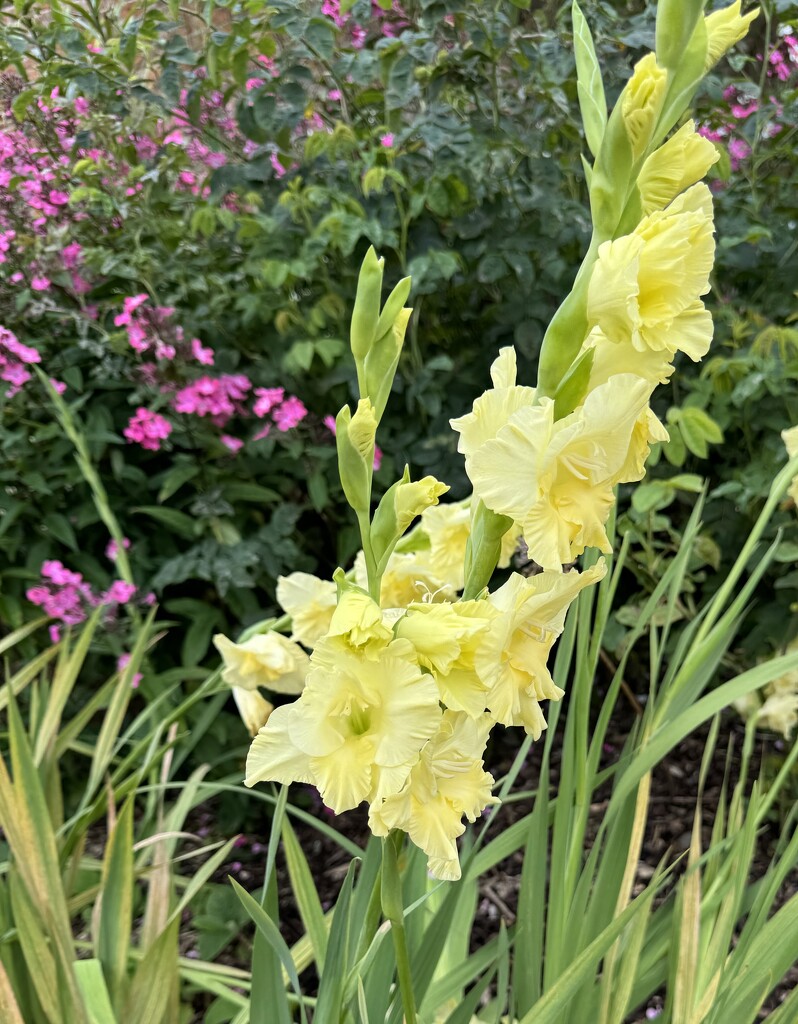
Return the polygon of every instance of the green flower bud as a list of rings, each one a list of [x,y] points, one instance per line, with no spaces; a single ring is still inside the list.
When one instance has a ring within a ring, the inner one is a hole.
[[[372,405],[368,399],[361,399],[353,418],[348,406],[343,407],[336,418],[336,439],[340,479],[347,500],[356,513],[368,516],[370,505],[371,484],[377,422]]]
[[[378,337],[365,360],[365,380],[366,392],[373,404],[377,421],[381,419],[390,393],[401,353],[405,335],[412,308],[400,308],[393,321],[382,336]]]
[[[705,0],[659,0],[656,17],[656,57],[658,65],[670,71],[674,71],[678,68],[705,5]]]
[[[371,531],[371,541],[375,559],[378,564],[385,562],[414,519],[431,506],[438,504],[438,498],[450,488],[431,476],[427,476],[418,481],[411,481],[409,469],[406,465],[402,478],[390,487],[381,500],[373,519]]]
[[[372,245],[368,250],[361,266],[350,328],[350,337],[351,349],[360,373],[360,365],[366,357],[375,339],[379,321],[384,259],[378,258]]]

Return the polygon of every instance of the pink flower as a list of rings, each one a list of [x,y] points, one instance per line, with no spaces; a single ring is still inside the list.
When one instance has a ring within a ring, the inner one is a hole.
[[[259,64],[274,77],[279,73],[274,59],[264,54],[261,54],[256,57],[256,62]]]
[[[117,671],[122,674],[130,662],[131,658],[131,653],[124,653],[119,656],[116,663]],[[134,673],[134,674],[131,680],[131,687],[136,688],[138,687],[143,677],[142,673]]]
[[[367,34],[365,28],[359,25],[355,25],[352,29],[351,36],[352,40],[352,44],[355,49],[362,49],[365,43]]]
[[[380,137],[380,144],[385,148],[392,148],[394,144],[395,138],[394,133],[386,133]]]
[[[178,128],[167,134],[163,141],[164,146],[172,144],[181,146],[184,145],[184,139],[183,134]]]
[[[172,431],[172,424],[162,416],[145,408],[139,407],[123,432],[128,441],[140,444],[143,448],[155,451],[160,450],[162,440],[166,440]]]
[[[297,396],[292,396],[287,399],[272,412],[273,419],[278,430],[284,432],[296,426],[307,414],[307,409]]]
[[[86,50],[94,54],[103,54],[103,48],[98,44],[93,42],[86,45]]]
[[[71,270],[75,269],[80,259],[82,251],[82,247],[78,242],[73,242],[64,247],[61,254],[63,264],[66,270]]]
[[[222,435],[220,439],[224,446],[234,453],[238,452],[244,445],[243,440],[227,435]]]
[[[731,167],[733,171],[736,171],[744,160],[750,155],[751,149],[747,142],[741,139],[732,139],[728,145]]]
[[[335,418],[331,415],[326,415],[323,419],[323,423],[325,427],[332,432],[333,435],[335,436],[337,432],[337,427]]]
[[[140,293],[134,296],[128,296],[123,299],[123,313],[117,315],[114,320],[115,326],[121,326],[131,322],[131,314],[144,303],[149,299],[148,293]]]
[[[32,290],[39,292],[47,291],[51,286],[50,280],[44,276],[37,276],[32,278],[31,285]]]
[[[67,384],[58,380],[54,378],[49,378],[49,382],[51,386],[56,393],[60,395],[64,393],[67,389]]]
[[[116,541],[112,537],[109,541],[105,549],[105,556],[110,560],[114,561],[118,558],[119,549]],[[122,549],[129,550],[131,546],[131,542],[127,537],[123,537],[122,542]]]
[[[264,85],[264,80],[259,78],[254,77],[246,80],[245,84],[245,88],[247,92],[251,92],[260,88]]]
[[[55,206],[60,206],[67,205],[69,201],[69,194],[59,190],[50,190],[48,198],[50,203]]]
[[[77,115],[82,116],[86,115],[89,111],[89,101],[83,97],[76,97],[74,101],[74,108]]]
[[[285,394],[284,388],[280,387],[274,388],[256,388],[254,393],[256,398],[253,408],[254,415],[261,418],[268,414],[278,405],[284,400]]]
[[[283,166],[275,153],[270,153],[270,163],[275,173],[275,175],[278,179],[283,177],[286,173],[286,168]]]
[[[754,98],[748,107],[740,104],[732,104],[731,111],[733,117],[738,120],[742,120],[750,116],[758,110],[758,102]]]
[[[57,585],[66,585],[75,586],[79,585],[83,582],[83,578],[81,574],[67,569],[59,560],[47,560],[42,564],[41,571],[42,577]]]
[[[192,186],[196,184],[197,180],[196,175],[191,170],[184,170],[178,175],[178,179],[181,184],[188,186]]]
[[[383,453],[379,446],[375,445],[375,449],[373,461],[373,470],[378,471],[381,466],[383,455]]]
[[[202,377],[178,391],[173,402],[176,412],[212,417],[217,424],[222,425],[239,411],[239,405],[245,398],[251,386],[250,380],[243,374],[233,375],[228,374],[216,378]]]
[[[191,340],[191,349],[193,357],[202,365],[214,365],[214,351],[209,347],[204,347],[198,337]]]
[[[103,603],[112,603],[125,604],[129,602],[135,594],[137,589],[134,585],[123,580],[115,580],[102,598]]]
[[[327,94],[327,100],[331,102],[337,102],[341,100],[341,91],[338,89],[330,89]]]
[[[59,626],[55,624],[51,624],[48,628],[48,632],[50,637],[51,643],[55,644],[59,642],[61,638],[61,631]]]
[[[252,441],[255,442],[268,437],[271,431],[271,423],[267,423],[253,436]]]

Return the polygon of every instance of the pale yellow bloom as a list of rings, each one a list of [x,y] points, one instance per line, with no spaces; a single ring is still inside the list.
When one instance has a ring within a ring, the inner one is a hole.
[[[712,337],[712,321],[699,298],[709,290],[709,278],[714,256],[712,197],[706,185],[697,184],[678,196],[665,210],[655,212],[644,218],[632,233],[601,245],[588,288],[588,319],[610,343],[629,345],[645,356],[651,351],[664,353],[669,363],[676,351],[683,351],[695,362],[706,353]],[[626,365],[628,372],[638,372],[631,359]]]
[[[553,400],[544,398],[537,406],[524,407],[513,413],[495,436],[472,451],[464,447],[462,434],[460,450],[466,453],[466,466],[475,492],[492,511],[508,516],[520,525],[531,558],[546,569],[558,570],[592,545],[606,552],[612,551],[604,527],[614,501],[613,488],[626,469],[634,428],[648,401],[651,384],[629,373],[615,376],[589,393],[583,405],[567,416],[555,422]]]
[[[667,87],[668,76],[667,71],[659,67],[654,53],[647,53],[635,66],[632,77],[626,85],[621,98],[621,110],[624,124],[631,147],[634,161],[639,159],[647,148],[661,111]]]
[[[395,628],[396,635],[409,640],[414,646],[420,663],[432,672],[439,689],[442,701],[450,708],[477,717],[485,711],[487,686],[476,670],[477,651],[487,640],[488,633],[500,613],[486,601],[461,601],[453,604],[441,604],[417,603],[410,606]]]
[[[378,650],[393,638],[392,630],[384,623],[381,609],[364,591],[350,586],[344,591],[332,617],[329,630],[329,637],[339,638],[344,643],[355,649]]]
[[[232,693],[240,715],[249,732],[253,737],[265,725],[274,707],[269,701],[265,700],[258,690],[251,690],[236,686],[232,686]]]
[[[398,532],[403,533],[414,519],[428,509],[437,505],[439,496],[449,490],[448,485],[442,483],[431,476],[426,476],[420,480],[401,483],[397,489],[394,502]]]
[[[428,868],[433,877],[443,880],[456,880],[461,876],[456,840],[465,830],[463,816],[473,823],[485,807],[500,802],[492,795],[493,777],[484,771],[482,757],[492,722],[487,714],[475,719],[461,713],[446,710],[435,735],[426,744],[401,791],[372,806],[369,821],[372,832],[383,836],[396,827],[406,831],[412,841],[428,855]]]
[[[254,636],[243,643],[237,644],[221,634],[214,636],[213,641],[223,660],[222,678],[229,686],[252,690],[260,686],[277,693],[296,694],[302,690],[310,664],[307,653],[296,643],[275,631]]]
[[[631,482],[641,480],[645,474],[645,464],[653,444],[667,442],[670,434],[648,405],[639,416],[634,426],[626,459],[618,474],[618,482]]]
[[[337,589],[334,583],[303,572],[294,572],[287,576],[280,576],[277,581],[276,596],[279,604],[292,619],[292,639],[312,648],[319,639],[327,633],[337,601]]]
[[[756,714],[757,723],[762,727],[782,734],[785,739],[789,739],[795,726],[798,722],[798,692],[775,692],[769,695]]]
[[[310,782],[318,788],[325,803],[338,813],[353,808],[364,800],[375,801],[401,789],[424,744],[437,730],[441,714],[437,688],[430,675],[421,670],[411,644],[405,640],[392,640],[367,652],[353,649],[340,638],[321,639],[312,654],[312,667],[300,698],[292,704],[276,708],[250,747],[245,784],[251,786],[260,781]]]
[[[714,12],[705,17],[705,25],[707,33],[708,43],[705,64],[705,71],[710,70],[730,48],[738,42],[747,34],[750,24],[759,15],[759,8],[755,8],[745,16],[741,15],[741,0],[736,0],[730,6]]]
[[[719,153],[715,146],[696,131],[694,121],[690,120],[683,125],[667,142],[652,153],[645,161],[638,177],[637,184],[644,214],[664,209],[678,194],[701,179],[719,158]]]
[[[798,455],[798,426],[783,431],[781,435],[786,447],[788,456],[791,459]],[[798,508],[798,476],[796,476],[791,483],[788,493]]]
[[[536,740],[547,725],[538,701],[546,699],[558,700],[564,692],[555,685],[547,667],[548,656],[554,642],[562,631],[568,606],[582,589],[599,581],[606,574],[606,564],[601,561],[584,572],[543,572],[528,578],[514,573],[501,588],[489,596],[488,601],[500,614],[489,630],[486,642],[480,647],[477,657],[477,669],[490,687],[486,707],[498,722],[507,726],[522,725]]]
[[[425,553],[431,570],[438,578],[448,581],[456,591],[464,588],[464,563],[467,544],[470,534],[471,510],[467,503],[438,504],[426,510],[421,518],[421,528],[429,540],[429,550]],[[498,564],[500,568],[507,567],[516,548],[521,531],[513,525],[503,539],[501,556]]]
[[[534,388],[517,385],[516,353],[514,347],[504,347],[491,367],[492,388],[476,399],[471,412],[459,418],[450,421],[451,425],[460,435],[458,450],[466,455],[466,469],[468,473],[469,453],[476,450],[487,441],[495,437],[500,429],[505,426],[511,415],[519,409],[531,406],[535,402],[536,392]]]

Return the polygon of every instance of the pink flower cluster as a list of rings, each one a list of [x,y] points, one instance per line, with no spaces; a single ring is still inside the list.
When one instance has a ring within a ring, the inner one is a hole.
[[[123,311],[115,316],[113,325],[125,327],[130,346],[139,354],[151,351],[157,360],[172,361],[179,355],[186,359],[193,359],[203,365],[214,365],[214,351],[204,346],[197,337],[187,343],[182,327],[171,322],[175,311],[173,307],[151,306],[146,292],[123,298]]]
[[[242,374],[224,374],[219,377],[204,376],[179,390],[172,401],[175,412],[196,415],[200,417],[210,417],[217,426],[223,426],[235,415],[243,411],[243,404],[252,385],[248,377]]]
[[[385,10],[376,0],[372,0],[371,7],[371,19],[376,25],[376,29],[382,37],[393,38],[410,25],[399,0],[393,0],[392,8]],[[357,23],[350,23],[350,15],[341,11],[341,5],[340,0],[323,0],[321,7],[321,13],[332,20],[339,30],[349,25],[350,40],[354,48],[359,49],[364,46],[368,32],[366,27]]]
[[[6,397],[13,397],[32,376],[25,366],[32,364],[39,363],[41,359],[40,353],[35,349],[21,343],[11,331],[4,327],[0,326],[0,378],[12,385],[6,392]]]
[[[281,387],[273,388],[255,388],[256,399],[253,405],[253,414],[260,419],[270,416],[274,424],[280,432],[286,432],[299,424],[307,414],[307,410],[303,402],[296,396],[285,397],[285,389]],[[258,432],[252,440],[258,440],[269,435],[271,424],[267,423]]]
[[[129,603],[137,594],[137,587],[123,580],[115,580],[105,593],[95,593],[80,573],[67,569],[60,561],[50,560],[43,563],[41,569],[42,583],[28,589],[25,594],[29,602],[42,608],[47,615],[65,625],[76,625],[84,621],[92,609],[105,604],[114,615],[118,606]],[[59,626],[55,625],[51,629],[51,639],[56,643],[60,636]]]
[[[161,442],[169,436],[173,428],[171,423],[161,415],[143,407],[139,407],[134,416],[130,418],[128,425],[124,430],[123,434],[129,442],[136,443],[148,450],[156,451],[160,450]]]

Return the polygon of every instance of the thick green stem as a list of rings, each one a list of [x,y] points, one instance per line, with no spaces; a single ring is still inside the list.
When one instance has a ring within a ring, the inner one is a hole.
[[[404,1024],[418,1024],[409,957],[404,926],[404,914],[401,885],[397,856],[404,839],[404,834],[400,831],[394,831],[382,843],[381,894],[383,914],[391,924],[397,968],[397,972],[404,1014]]]

